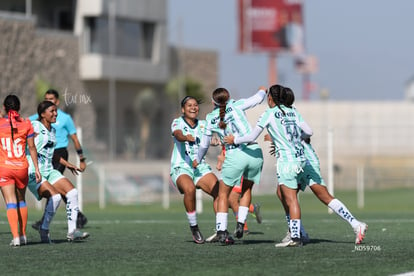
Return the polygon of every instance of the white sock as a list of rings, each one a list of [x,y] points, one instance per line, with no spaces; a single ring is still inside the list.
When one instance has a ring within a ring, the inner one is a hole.
[[[244,224],[247,218],[248,212],[249,212],[249,208],[244,206],[239,206],[238,215],[238,222],[242,223]]]
[[[353,215],[351,213],[342,202],[335,198],[328,204],[328,207],[332,209],[335,213],[348,222],[353,228],[357,227],[360,223],[357,219],[355,219]]]
[[[69,233],[73,232],[76,228],[77,218],[79,210],[78,199],[78,192],[76,188],[75,188],[71,190],[66,194],[67,201],[66,208],[66,209],[68,224],[68,233]]]
[[[300,228],[301,220],[299,219],[291,219],[290,222],[290,228],[291,238],[300,238]]]
[[[186,212],[187,216],[190,226],[194,226],[198,224],[197,223],[196,211],[192,211],[194,212]]]
[[[42,223],[41,228],[45,230],[49,230],[49,226],[54,216],[59,205],[61,200],[61,195],[59,194],[57,194],[48,199],[44,214]]]
[[[225,231],[227,230],[228,218],[228,213],[217,212],[219,213],[216,214],[216,231]]]
[[[285,214],[285,218],[287,222],[288,228],[290,228],[290,215],[289,214]]]

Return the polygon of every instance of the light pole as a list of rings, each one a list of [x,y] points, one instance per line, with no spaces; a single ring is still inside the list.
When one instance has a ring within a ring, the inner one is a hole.
[[[116,2],[113,0],[109,2],[108,19],[108,35],[109,49],[110,63],[108,85],[109,96],[108,98],[109,102],[108,106],[109,108],[108,113],[109,135],[109,160],[113,160],[115,156],[116,146],[116,131],[115,133],[116,125],[116,82],[113,70],[112,69],[116,47],[115,40],[116,21],[115,20],[116,6]]]

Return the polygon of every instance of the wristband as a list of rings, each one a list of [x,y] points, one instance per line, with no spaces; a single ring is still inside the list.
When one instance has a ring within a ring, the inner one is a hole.
[[[78,155],[82,155],[83,153],[83,151],[81,147],[80,149],[76,150],[76,151]]]

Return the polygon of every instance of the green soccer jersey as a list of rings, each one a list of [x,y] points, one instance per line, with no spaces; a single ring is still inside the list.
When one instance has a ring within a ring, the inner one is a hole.
[[[266,128],[276,146],[276,156],[279,161],[305,161],[306,159],[303,146],[301,142],[301,130],[298,124],[302,119],[300,114],[293,109],[281,105],[280,108],[277,106],[267,109],[260,117],[257,125],[262,128]],[[285,113],[281,112],[281,108]]]
[[[248,120],[244,111],[244,107],[246,106],[245,100],[230,100],[226,106],[224,121],[227,124],[225,129],[221,129],[219,126],[220,120],[219,114],[220,110],[218,107],[208,114],[206,118],[207,124],[206,131],[206,135],[211,136],[213,132],[217,133],[222,143],[226,145],[226,150],[231,149],[238,146],[226,144],[223,141],[223,137],[227,135],[232,134],[235,136],[241,136],[245,135],[250,132],[252,128]],[[251,106],[247,105],[249,107]]]
[[[176,130],[181,130],[184,136],[190,134],[195,138],[195,142],[179,142],[174,136],[174,145],[171,160],[171,168],[182,167],[192,167],[192,161],[196,160],[199,146],[201,138],[205,130],[206,121],[202,120],[198,120],[195,127],[191,127],[184,119],[182,116],[173,120],[171,127],[171,134]]]
[[[48,171],[53,169],[53,165],[52,162],[54,150],[56,143],[55,130],[52,126],[50,132],[40,121],[36,120],[37,121],[32,121],[33,128],[35,133],[35,137],[34,140],[38,155],[38,159],[39,169],[42,172]],[[30,153],[28,153],[28,160],[30,165],[32,161],[30,157]]]

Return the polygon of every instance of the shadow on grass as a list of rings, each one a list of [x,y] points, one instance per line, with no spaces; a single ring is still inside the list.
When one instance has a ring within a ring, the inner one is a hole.
[[[309,242],[304,245],[308,244],[312,244],[327,243],[332,243],[345,244],[349,244],[349,243],[353,244],[355,242],[351,241],[342,241],[334,240],[322,239],[312,238]]]

